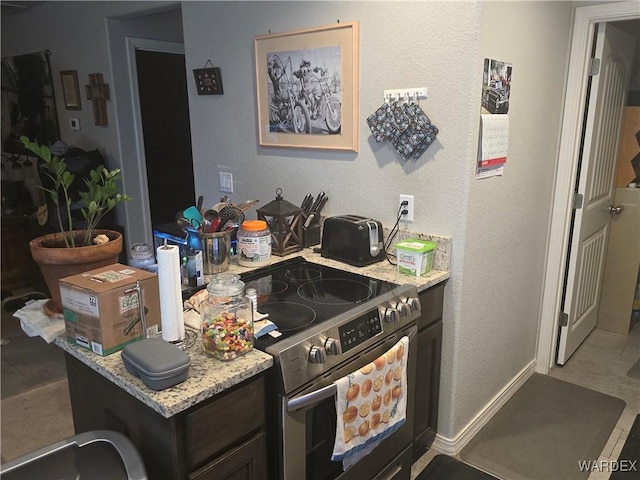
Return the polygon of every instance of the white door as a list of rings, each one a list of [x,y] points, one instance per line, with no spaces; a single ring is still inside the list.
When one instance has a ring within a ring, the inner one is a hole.
[[[633,56],[635,40],[610,23],[600,23],[598,27],[595,53],[594,57],[600,60],[599,74],[593,76],[589,96],[589,106],[584,130],[585,134],[577,193],[582,196],[582,206],[576,209],[570,246],[568,268],[563,309],[565,316],[561,324],[557,363],[563,365],[596,325],[602,279],[610,226],[610,209],[614,199],[614,180],[623,110],[626,101]]]

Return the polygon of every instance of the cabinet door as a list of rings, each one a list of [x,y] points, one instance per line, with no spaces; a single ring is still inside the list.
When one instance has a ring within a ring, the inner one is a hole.
[[[445,284],[441,283],[422,292],[419,295],[421,306],[421,315],[418,319],[418,327],[420,331],[432,323],[442,318],[444,294]]]
[[[193,468],[201,465],[228,448],[251,436],[252,433],[263,428],[265,423],[265,387],[264,376],[257,379],[224,394],[203,406],[190,411],[186,416],[186,429],[189,464]]]
[[[221,479],[230,480],[261,480],[266,479],[266,450],[265,433],[261,432],[254,437],[238,447],[230,451],[188,476],[189,480],[217,480]]]
[[[437,431],[439,392],[442,334],[442,321],[441,319],[427,328],[420,331],[418,335],[418,354],[417,358],[416,391],[414,418],[414,460],[420,457],[433,441]]]

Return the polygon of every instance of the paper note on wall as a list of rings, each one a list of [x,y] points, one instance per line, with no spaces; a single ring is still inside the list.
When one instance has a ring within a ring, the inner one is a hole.
[[[508,140],[508,133],[509,123],[507,114],[481,114],[480,137],[480,150],[478,154],[476,173],[476,179],[481,179],[503,175],[504,171],[504,166],[507,160]]]
[[[482,149],[479,162],[479,167],[483,168],[500,165],[506,163],[507,159],[509,128],[509,119],[507,114],[492,115],[490,114],[481,114],[481,135],[482,139],[481,144]]]

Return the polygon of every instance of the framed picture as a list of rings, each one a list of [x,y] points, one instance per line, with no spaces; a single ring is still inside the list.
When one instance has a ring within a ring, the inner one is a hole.
[[[259,144],[263,146],[342,150],[358,152],[358,80],[359,30],[357,22],[346,22],[320,27],[256,36],[254,41],[259,139]]]
[[[81,110],[81,102],[77,72],[78,71],[72,70],[70,71],[61,71],[60,73],[65,109],[70,110]]]

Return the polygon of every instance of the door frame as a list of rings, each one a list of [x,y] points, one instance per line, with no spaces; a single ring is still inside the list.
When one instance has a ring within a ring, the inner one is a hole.
[[[592,41],[597,23],[637,19],[640,15],[637,2],[619,2],[580,7],[576,8],[575,13],[565,97],[552,210],[551,214],[542,297],[539,320],[539,331],[536,358],[536,372],[546,374],[556,363],[556,349],[559,332],[559,319],[562,304],[564,279],[567,266],[568,247],[571,233],[573,199],[580,156],[581,134],[588,83],[588,71],[592,48]]]
[[[131,37],[126,37],[127,55],[132,104],[133,128],[133,137],[135,144],[135,153],[137,160],[135,164],[137,168],[138,180],[137,190],[140,194],[140,203],[143,211],[149,213],[136,220],[142,223],[144,230],[149,237],[144,240],[153,243],[152,233],[153,229],[150,213],[150,205],[143,131],[136,60],[136,50],[141,50],[172,54],[185,54],[184,44],[172,42]]]

